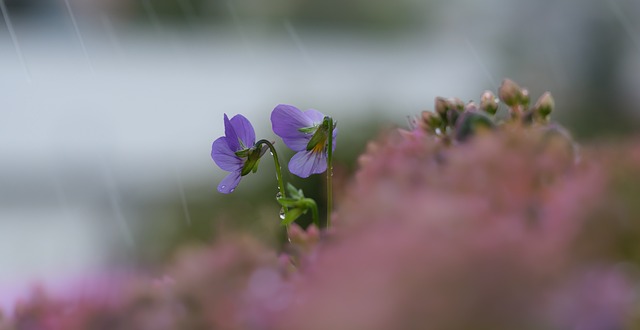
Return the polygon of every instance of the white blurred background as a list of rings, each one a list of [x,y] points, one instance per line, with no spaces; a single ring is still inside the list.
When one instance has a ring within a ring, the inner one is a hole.
[[[222,115],[242,113],[254,123],[258,136],[273,139],[268,116],[277,103],[289,103],[304,109],[314,107],[337,118],[344,133],[368,123],[388,120],[404,126],[406,116],[431,108],[436,95],[477,100],[484,89],[496,90],[503,77],[509,77],[528,87],[535,98],[545,90],[553,91],[560,112],[555,116],[584,140],[616,137],[635,132],[640,114],[640,2],[633,0],[577,0],[522,2],[499,0],[478,1],[290,0],[1,0],[3,18],[0,27],[0,290],[5,304],[36,280],[55,286],[58,281],[140,262],[141,236],[161,223],[176,231],[218,216],[218,208],[196,213],[190,208],[221,196],[214,191],[224,173],[210,160],[210,142],[223,134]],[[153,213],[166,215],[164,220],[149,217],[149,207],[157,207],[170,199],[180,207]],[[251,191],[251,184],[243,184],[240,189]]]

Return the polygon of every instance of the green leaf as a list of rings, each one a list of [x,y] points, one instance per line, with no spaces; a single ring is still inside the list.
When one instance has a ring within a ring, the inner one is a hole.
[[[301,200],[297,199],[289,198],[279,198],[277,200],[280,205],[289,208],[297,208],[301,207],[304,208],[304,204]]]
[[[306,213],[306,210],[296,208],[294,209],[290,209],[285,215],[285,219],[281,220],[281,225],[288,225],[292,223],[303,214]]]
[[[290,197],[296,199],[300,199],[304,198],[304,195],[302,190],[300,189],[298,189],[290,183],[287,183],[287,190],[289,194]]]

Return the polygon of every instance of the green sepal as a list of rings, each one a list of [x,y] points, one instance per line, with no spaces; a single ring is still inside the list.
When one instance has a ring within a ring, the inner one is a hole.
[[[324,149],[328,139],[328,134],[332,134],[332,132],[329,132],[329,127],[336,127],[335,123],[331,117],[325,116],[322,123],[317,127],[317,129],[311,138],[307,145],[306,150],[309,151],[313,149],[318,145],[322,145]]]
[[[258,160],[247,159],[247,161],[245,162],[241,172],[241,176],[244,176],[252,172],[256,173],[254,172],[257,170],[257,166]]]
[[[264,154],[268,148],[262,148],[258,149],[254,147],[236,152],[236,156],[240,153],[246,154],[246,160],[244,164],[241,172],[241,176],[244,176],[252,172],[255,173],[257,172],[260,159]]]
[[[298,129],[298,131],[306,134],[310,134],[314,132],[317,128],[316,126],[311,126],[313,127],[306,127]]]
[[[255,173],[257,172],[259,163],[260,161],[259,157],[255,162],[253,166],[252,172]]]
[[[309,141],[306,147],[307,152],[308,151],[313,149],[318,145],[322,144],[323,145],[327,142],[327,137],[326,130],[322,128],[324,127],[319,127],[313,135]]]
[[[238,151],[237,152],[236,150],[235,155],[241,158],[248,157],[250,155],[251,151],[251,149],[243,149]]]

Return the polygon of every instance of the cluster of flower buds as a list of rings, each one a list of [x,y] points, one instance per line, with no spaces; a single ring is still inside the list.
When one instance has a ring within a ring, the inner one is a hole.
[[[518,122],[524,124],[548,124],[550,115],[554,107],[554,100],[549,92],[545,92],[532,107],[529,106],[530,98],[528,90],[521,87],[510,79],[504,79],[498,91],[499,100],[492,91],[486,91],[481,94],[479,107],[472,101],[465,104],[461,99],[437,97],[435,101],[435,111],[423,111],[420,117],[415,122],[416,126],[429,133],[442,138],[444,142],[463,141],[479,131],[483,130],[492,129],[499,125],[509,122]],[[509,109],[509,120],[503,120],[496,116],[501,102]]]
[[[499,96],[503,103],[508,107],[511,118],[516,119],[520,119],[525,123],[539,123],[544,124],[548,123],[550,114],[553,110],[554,106],[554,102],[553,98],[549,92],[543,93],[538,99],[534,106],[530,108],[530,98],[528,90],[519,86],[517,83],[509,79],[505,79],[502,83],[499,89]]]

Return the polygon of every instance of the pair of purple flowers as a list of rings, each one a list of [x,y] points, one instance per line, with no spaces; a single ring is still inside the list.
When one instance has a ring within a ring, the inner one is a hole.
[[[306,178],[313,174],[323,173],[327,168],[327,150],[329,127],[333,126],[330,118],[313,109],[302,111],[293,106],[281,104],[275,107],[271,114],[272,130],[279,136],[288,147],[297,153],[291,159],[288,166],[290,172],[302,178]],[[259,160],[266,151],[268,141],[262,139],[256,143],[255,132],[250,122],[243,116],[239,114],[230,119],[224,114],[225,136],[218,138],[213,142],[211,156],[214,161],[221,169],[231,172],[218,184],[218,191],[222,193],[230,193],[234,191],[243,176],[251,172],[257,171]],[[331,150],[335,149],[335,138],[338,130],[334,127],[332,135],[333,145]]]

